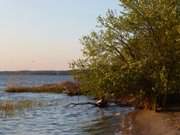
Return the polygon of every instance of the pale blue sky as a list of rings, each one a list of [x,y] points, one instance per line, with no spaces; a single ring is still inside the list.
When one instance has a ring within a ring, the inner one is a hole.
[[[104,15],[108,8],[115,9],[119,10],[118,0],[0,0],[0,57],[0,70],[61,70],[68,69],[68,63],[77,58],[81,56],[81,46],[79,42],[79,39],[82,35],[87,34],[95,28],[96,24],[96,19],[98,15]]]

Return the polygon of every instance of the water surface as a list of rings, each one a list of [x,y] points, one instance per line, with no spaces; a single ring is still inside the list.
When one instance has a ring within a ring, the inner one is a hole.
[[[0,101],[4,101],[9,100],[14,101],[29,100],[46,103],[42,106],[38,106],[27,109],[20,111],[13,115],[6,115],[0,116],[0,135],[117,135],[121,133],[120,128],[123,124],[122,121],[127,113],[133,109],[131,108],[123,108],[113,105],[107,108],[100,109],[91,105],[80,105],[74,106],[69,103],[91,102],[95,102],[92,97],[80,96],[69,97],[69,96],[62,94],[28,93],[15,94],[13,93],[6,93],[3,91],[10,81],[11,82],[26,85],[32,85],[47,84],[59,82],[65,80],[72,80],[72,76],[47,76],[37,75],[13,76],[7,76],[3,75],[5,76],[0,76],[0,86],[1,90],[0,95]],[[15,80],[11,79],[15,77]]]

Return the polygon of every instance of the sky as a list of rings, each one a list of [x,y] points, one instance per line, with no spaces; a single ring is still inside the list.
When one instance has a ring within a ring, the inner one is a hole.
[[[96,18],[100,15],[104,15],[107,9],[114,9],[118,10],[120,8],[118,5],[118,0],[0,0],[0,67],[0,71],[11,70],[64,70],[69,69],[69,63],[73,60],[82,56],[81,51],[82,47],[79,40],[82,36],[87,34],[93,30],[97,24],[97,20]]]

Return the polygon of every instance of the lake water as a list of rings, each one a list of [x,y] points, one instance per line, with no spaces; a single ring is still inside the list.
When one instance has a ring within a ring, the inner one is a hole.
[[[109,107],[100,109],[95,107],[91,105],[80,105],[74,106],[70,103],[91,102],[95,102],[92,97],[80,96],[69,97],[69,96],[62,94],[47,94],[43,93],[39,94],[27,93],[16,94],[12,93],[5,93],[4,90],[8,85],[23,85],[28,86],[44,84],[48,84],[60,82],[64,80],[73,80],[71,76],[49,75],[0,75],[0,101],[11,101],[15,102],[25,100],[36,102],[43,103],[43,105],[37,106],[22,110],[16,112],[10,115],[0,115],[0,135],[122,135],[121,127],[125,126],[124,125],[124,121],[125,115],[129,112],[133,110],[132,108],[122,108],[115,105],[110,105]]]

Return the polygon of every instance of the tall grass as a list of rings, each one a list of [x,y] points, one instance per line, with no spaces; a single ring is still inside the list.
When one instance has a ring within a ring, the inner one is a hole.
[[[11,86],[7,87],[6,92],[15,93],[22,93],[26,92],[37,93],[61,93],[63,92],[69,95],[75,95],[79,94],[79,88],[78,84],[77,84],[73,82],[66,81],[59,83],[55,84],[51,84],[38,86],[27,87],[21,86]]]
[[[0,101],[0,117],[2,117],[14,115],[19,112],[22,112],[28,109],[32,109],[34,107],[39,107],[43,105],[43,103],[36,101],[28,100],[14,101],[10,100],[6,100],[4,101]]]

